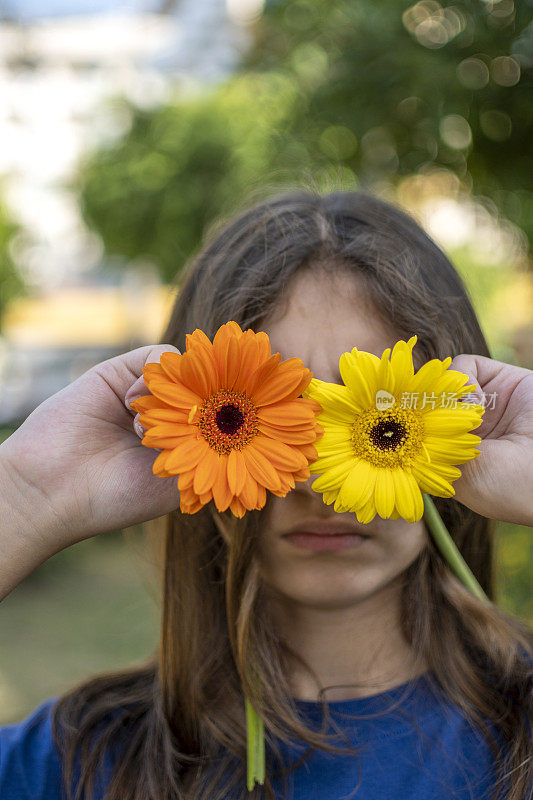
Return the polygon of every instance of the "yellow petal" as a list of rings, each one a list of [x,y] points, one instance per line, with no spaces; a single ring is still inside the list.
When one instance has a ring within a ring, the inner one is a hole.
[[[311,397],[321,404],[325,413],[324,418],[349,425],[353,422],[355,415],[365,408],[364,404],[347,387],[332,383],[323,382],[318,379],[313,378],[304,394]]]
[[[345,463],[346,463],[350,469],[353,462],[353,454],[349,451],[339,451],[339,453],[322,458],[317,459],[310,464],[310,469],[313,474],[320,474],[324,473],[330,469]]]
[[[423,502],[421,492],[419,487],[411,473],[401,469],[396,469],[391,471],[392,478],[394,483],[395,493],[395,504],[400,516],[408,522],[413,523],[421,519],[423,512]]]
[[[340,488],[340,487],[352,468],[352,462],[344,459],[339,463],[329,468],[322,473],[312,484],[312,489],[319,492]]]
[[[417,336],[413,335],[407,342],[400,340],[394,345],[390,358],[390,362],[395,379],[395,392],[396,396],[400,396],[402,392],[407,390],[406,388],[414,374],[412,350],[417,340]]]
[[[424,440],[425,445],[431,457],[431,462],[437,461],[441,461],[445,463],[460,464],[470,460],[476,456],[476,446],[481,441],[479,437],[473,434],[460,435],[448,440],[441,438],[426,436]]]
[[[355,512],[358,520],[360,524],[367,524],[373,520],[376,514],[375,499],[373,492],[367,502],[363,507]]]
[[[481,421],[477,414],[466,409],[453,410],[453,409],[436,408],[435,410],[430,410],[423,416],[424,429],[427,434],[433,436],[452,437],[458,434],[467,433],[480,425]]]
[[[343,483],[339,493],[339,503],[354,511],[364,505],[374,490],[377,470],[368,462],[361,458],[357,463],[353,464],[352,468]]]
[[[427,467],[420,463],[415,463],[411,468],[412,473],[417,481],[422,492],[443,497],[453,497],[455,494],[455,490],[449,481],[439,475],[431,466]]]
[[[376,511],[381,517],[385,519],[389,518],[394,509],[395,501],[395,486],[390,469],[382,468],[377,470],[375,486],[375,499]]]
[[[368,408],[373,405],[376,391],[376,371],[374,363],[365,357],[370,354],[361,353],[357,353],[357,357],[353,352],[340,355],[339,364],[339,370],[343,381],[345,385],[349,389],[360,408]]]
[[[412,379],[409,384],[409,392],[418,392],[422,391],[431,392],[434,385],[437,381],[444,373],[451,362],[451,356],[443,361],[439,359],[431,359],[421,366]]]
[[[394,395],[395,390],[395,378],[389,358],[391,350],[388,347],[383,353],[377,370],[376,383],[376,390],[384,390]],[[373,405],[375,402],[375,394],[371,401]]]

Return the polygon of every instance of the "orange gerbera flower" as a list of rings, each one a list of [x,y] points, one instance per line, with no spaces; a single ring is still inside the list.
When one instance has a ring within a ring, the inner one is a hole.
[[[243,331],[234,320],[219,327],[212,343],[200,328],[186,336],[186,353],[164,352],[159,363],[146,364],[142,375],[150,394],[130,402],[146,432],[141,444],[162,450],[153,465],[153,473],[162,477],[177,475],[181,512],[195,513],[212,499],[220,512],[230,508],[236,517],[242,517],[246,510],[262,509],[266,502],[266,489],[283,498],[296,483],[310,478],[309,464],[318,457],[313,443],[324,431],[315,419],[322,407],[316,400],[299,397],[314,375],[297,357],[281,361],[280,353],[272,354],[268,336],[265,332]]]

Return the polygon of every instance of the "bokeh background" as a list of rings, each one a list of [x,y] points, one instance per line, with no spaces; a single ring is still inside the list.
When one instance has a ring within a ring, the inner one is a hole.
[[[532,137],[533,0],[422,0],[411,4],[394,0],[201,0],[5,0],[0,3],[0,439],[6,438],[41,401],[105,358],[160,339],[183,266],[211,222],[262,196],[263,189],[302,182],[319,190],[365,188],[402,205],[420,221],[451,257],[466,283],[495,358],[533,368],[533,288],[530,245],[533,234]],[[141,529],[133,528],[80,543],[54,556],[31,574],[0,605],[0,724],[20,719],[42,701],[93,674],[142,660],[157,643],[159,620],[156,583]],[[501,606],[533,623],[533,531],[528,528],[501,523],[496,537]]]

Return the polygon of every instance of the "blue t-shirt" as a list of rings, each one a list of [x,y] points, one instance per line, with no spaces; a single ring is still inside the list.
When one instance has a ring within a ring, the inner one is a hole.
[[[293,800],[346,800],[350,795],[359,800],[488,800],[497,774],[487,741],[467,721],[459,708],[448,701],[427,672],[413,681],[372,696],[328,703],[331,715],[337,729],[330,724],[328,731],[337,733],[340,728],[358,755],[338,755],[316,750],[293,772],[288,775],[288,798]],[[62,800],[60,761],[51,737],[51,714],[56,698],[51,698],[43,703],[23,721],[0,728],[0,800]],[[309,701],[295,701],[310,728],[320,730],[322,718],[321,704]],[[286,764],[297,761],[307,748],[279,744]],[[282,798],[282,779],[272,774],[277,798]],[[98,788],[94,800],[102,800],[104,780]],[[372,719],[370,715],[384,709],[388,711]],[[349,719],[350,715],[365,715],[358,719]],[[339,739],[335,743],[345,747],[346,742]]]

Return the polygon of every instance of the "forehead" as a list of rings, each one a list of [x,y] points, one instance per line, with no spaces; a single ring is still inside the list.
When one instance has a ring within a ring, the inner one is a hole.
[[[338,365],[340,355],[356,347],[380,356],[385,348],[393,346],[398,337],[384,325],[369,300],[361,281],[355,276],[343,271],[334,273],[305,269],[298,272],[286,286],[277,309],[260,328],[268,333],[273,353],[280,352],[283,359],[298,356],[317,378],[331,382],[341,382]]]

